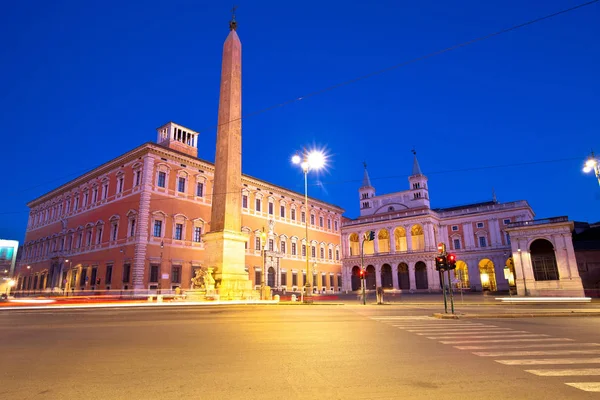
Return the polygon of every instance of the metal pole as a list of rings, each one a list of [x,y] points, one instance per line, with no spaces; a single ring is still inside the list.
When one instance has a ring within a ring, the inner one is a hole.
[[[361,244],[361,271],[363,271],[363,279],[361,279],[362,283],[362,289],[363,305],[366,305],[366,289],[365,291],[366,283],[366,275],[364,272],[364,237],[363,240]]]
[[[308,198],[307,194],[308,190],[307,179],[308,167],[305,168],[303,168],[304,175],[305,191],[305,203],[306,207],[305,220],[305,226],[306,248],[306,290],[305,301],[307,302],[311,301],[309,299],[312,295],[312,283],[311,285],[312,277],[309,268],[309,247],[308,224],[310,214],[308,204]],[[306,153],[305,155],[305,163],[306,161]]]
[[[448,312],[447,307],[447,303],[446,292],[444,275],[442,271],[442,270],[439,271],[440,281],[442,285],[443,294],[445,313],[447,313]]]
[[[451,277],[450,270],[448,270],[448,277],[450,296],[451,310],[452,314],[454,314],[454,310],[453,293],[452,282]]]

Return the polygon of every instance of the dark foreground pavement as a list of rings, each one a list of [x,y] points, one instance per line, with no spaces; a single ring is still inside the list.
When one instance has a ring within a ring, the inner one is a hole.
[[[600,361],[598,337],[600,317],[576,318],[447,321],[424,316],[422,308],[374,306],[324,306],[240,306],[133,309],[14,311],[0,313],[0,352],[2,360],[0,399],[284,399],[316,398],[339,399],[462,399],[466,397],[493,399],[519,398],[528,399],[597,399],[594,382],[600,382]],[[582,369],[589,375],[547,376],[539,370]],[[538,364],[558,357],[560,364]],[[532,355],[514,355],[513,351],[533,351]],[[462,348],[468,345],[486,347],[478,350]],[[492,352],[491,356],[476,355],[475,351]]]

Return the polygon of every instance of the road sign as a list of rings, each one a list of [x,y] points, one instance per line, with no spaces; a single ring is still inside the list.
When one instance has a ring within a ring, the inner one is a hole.
[[[445,243],[441,242],[439,242],[438,245],[438,251],[440,254],[444,254],[446,252],[446,248]]]
[[[161,275],[162,279],[167,279],[169,278],[169,274],[168,273],[164,273]]]

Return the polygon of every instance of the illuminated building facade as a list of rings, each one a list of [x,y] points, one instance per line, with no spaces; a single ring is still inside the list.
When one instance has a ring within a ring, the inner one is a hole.
[[[27,291],[53,291],[65,293],[120,291],[126,290],[143,293],[160,289],[189,288],[195,268],[205,267],[206,254],[203,234],[209,231],[214,165],[197,158],[197,133],[180,125],[171,122],[158,129],[158,143],[147,143],[114,159],[29,203],[30,212],[16,289]],[[342,208],[310,198],[308,211],[305,207],[303,195],[249,176],[242,176],[242,231],[250,236],[245,251],[246,269],[254,287],[260,286],[263,267],[260,234],[263,229],[267,232],[265,257],[266,283],[273,288],[294,292],[304,284],[306,265],[305,256],[308,252],[316,289],[322,293],[339,291],[341,287],[341,250],[340,241]],[[304,218],[308,218],[310,243],[306,244],[304,232]]]
[[[344,290],[358,290],[361,284],[359,274],[361,264],[366,270],[366,289],[381,287],[412,292],[429,292],[441,290],[439,274],[434,267],[438,242],[444,242],[447,252],[457,255],[457,267],[452,274],[456,286],[473,291],[504,291],[511,287],[523,296],[527,285],[527,295],[584,295],[577,269],[571,240],[572,223],[565,218],[534,221],[534,213],[526,201],[499,203],[494,197],[493,201],[448,208],[431,208],[427,177],[422,173],[415,153],[412,172],[409,178],[409,190],[376,196],[365,165],[363,182],[359,190],[360,215],[357,219],[345,219],[342,229],[342,238],[344,258],[342,267]],[[363,242],[365,232],[375,231],[375,240]],[[361,263],[361,246],[365,257]]]

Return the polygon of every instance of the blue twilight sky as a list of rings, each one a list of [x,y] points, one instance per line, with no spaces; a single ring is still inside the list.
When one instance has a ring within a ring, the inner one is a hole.
[[[407,189],[414,145],[424,174],[428,175],[433,208],[491,200],[493,186],[500,201],[528,200],[539,218],[566,214],[574,220],[600,221],[600,190],[593,176],[582,174],[581,165],[592,148],[600,149],[597,139],[600,129],[600,48],[600,2],[569,13],[312,97],[246,118],[243,122],[243,173],[302,192],[302,173],[290,165],[290,156],[304,145],[326,146],[331,155],[328,173],[310,177],[310,195],[343,207],[350,218],[358,215],[358,193],[365,159],[378,194]],[[0,238],[23,240],[28,210],[26,202],[96,166],[156,138],[155,128],[171,119],[200,132],[198,157],[212,161],[214,154],[222,44],[228,33],[231,2],[195,0],[145,1],[22,1],[3,2],[0,13],[0,120],[4,177],[0,198]],[[243,113],[249,114],[326,87],[577,4],[584,0],[471,0],[371,1],[309,0],[298,2],[238,0],[238,32],[243,45]]]

